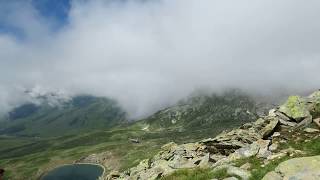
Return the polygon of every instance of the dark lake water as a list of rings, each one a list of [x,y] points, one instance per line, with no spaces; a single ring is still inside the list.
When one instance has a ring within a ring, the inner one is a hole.
[[[45,175],[42,179],[43,180],[96,180],[101,176],[103,172],[103,168],[97,165],[87,164],[75,164],[73,165],[67,165],[59,167],[51,171]]]

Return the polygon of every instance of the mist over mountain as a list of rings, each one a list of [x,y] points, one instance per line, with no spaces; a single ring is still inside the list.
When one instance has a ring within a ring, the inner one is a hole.
[[[51,94],[40,96],[35,100],[12,109],[7,116],[1,118],[5,118],[0,123],[0,135],[4,134],[30,137],[45,136],[59,136],[67,134],[75,134],[91,130],[106,129],[122,124],[128,123],[126,113],[114,100],[101,97],[96,97],[88,95],[84,95],[73,97],[67,100],[65,98],[63,101],[58,97],[54,100]]]
[[[122,128],[134,127],[147,132],[162,132],[170,131],[179,133],[188,132],[203,131],[199,135],[207,132],[211,134],[217,133],[224,129],[231,128],[244,123],[253,121],[258,117],[267,114],[268,110],[272,105],[262,99],[258,99],[238,90],[229,90],[220,94],[210,94],[203,92],[198,92],[180,100],[177,104],[160,110],[154,114],[146,118],[132,120],[116,101],[108,98],[86,95],[82,95],[71,97],[67,97],[62,94],[54,93],[41,94],[36,90],[29,90],[25,92],[31,96],[30,101],[20,106],[14,107],[7,115],[0,118],[4,119],[0,123],[0,135],[7,135],[25,137],[46,137],[77,134],[93,131]]]
[[[0,8],[0,111],[5,112],[28,101],[24,90],[38,88],[44,91],[62,91],[71,96],[82,94],[115,98],[133,119],[145,117],[158,110],[173,104],[198,89],[206,89],[211,92],[219,93],[229,88],[239,88],[253,94],[262,94],[266,96],[288,94],[304,93],[318,88],[320,80],[319,72],[320,32],[319,12],[320,2],[315,0],[305,1],[286,0],[280,1],[215,1],[209,0],[195,1],[191,0],[123,1],[100,0],[90,1],[70,1],[70,8],[66,10],[66,18],[54,21],[43,16],[31,1],[15,1],[0,1]]]
[[[320,176],[320,54],[320,0],[302,0],[200,0],[0,0],[0,180],[9,179],[19,180],[32,179],[52,180],[57,179],[125,179],[148,180],[152,179],[171,180],[196,180],[223,179],[264,180],[285,179],[318,180]]]

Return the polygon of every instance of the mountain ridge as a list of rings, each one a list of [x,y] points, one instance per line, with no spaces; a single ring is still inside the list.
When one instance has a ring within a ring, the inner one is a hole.
[[[195,176],[194,179],[230,179],[255,180],[259,179],[268,180],[283,180],[288,179],[317,180],[320,176],[320,168],[319,164],[320,152],[318,148],[320,147],[320,118],[319,114],[320,110],[320,91],[316,91],[308,97],[290,96],[286,102],[275,109],[271,109],[267,115],[260,118],[254,122],[247,123],[238,128],[228,131],[224,131],[216,137],[202,140],[194,143],[178,144],[172,142],[162,146],[160,151],[152,158],[141,161],[138,166],[132,168],[122,173],[112,172],[106,177],[107,180],[118,179],[182,179],[191,179],[187,176]],[[257,165],[258,167],[254,167],[253,163]],[[263,168],[267,167],[267,171]],[[199,170],[201,168],[205,170]]]
[[[41,104],[31,104],[31,103],[20,106],[14,109],[10,112],[7,121],[3,122],[4,126],[0,130],[0,134],[11,134],[31,136],[53,136],[65,134],[70,134],[73,130],[75,134],[84,130],[88,130],[98,128],[108,128],[126,122],[126,114],[114,100],[106,98],[102,98],[85,95],[81,96],[77,96],[68,101],[58,105],[53,106],[45,103]],[[27,108],[31,106],[32,108]]]
[[[10,112],[7,121],[2,122],[2,127],[0,127],[0,134],[4,134],[34,136],[48,136],[66,134],[77,133],[77,129],[82,130],[89,130],[107,128],[111,128],[117,126],[126,126],[126,124],[146,124],[150,130],[165,130],[184,131],[192,129],[211,128],[217,123],[220,123],[222,128],[230,127],[254,120],[258,114],[259,108],[256,103],[249,95],[239,91],[232,90],[220,95],[214,94],[196,95],[179,102],[176,105],[160,110],[154,114],[144,119],[133,122],[129,122],[126,113],[116,101],[108,98],[83,95],[66,98],[59,98],[60,96],[49,94],[50,98],[46,98],[45,95],[31,95],[38,100],[37,103],[28,103],[17,107]],[[52,132],[48,130],[59,126],[60,131],[56,132]],[[62,99],[58,101],[52,100],[53,98]],[[50,102],[60,102],[53,104]],[[44,129],[40,132],[38,129]],[[39,103],[39,97],[41,102]]]

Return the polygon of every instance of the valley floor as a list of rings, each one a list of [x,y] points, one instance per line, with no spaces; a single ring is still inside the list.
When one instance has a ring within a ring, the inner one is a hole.
[[[210,129],[206,130],[190,132],[163,131],[155,132],[150,132],[143,130],[143,125],[137,124],[126,128],[120,128],[103,131],[102,130],[76,135],[70,135],[53,138],[25,137],[0,136],[0,144],[5,145],[0,147],[0,167],[6,169],[5,178],[16,180],[33,180],[38,178],[50,170],[60,165],[78,162],[89,162],[98,163],[106,167],[107,172],[114,170],[123,171],[138,164],[141,160],[152,157],[159,151],[161,146],[169,142],[174,141],[179,143],[192,142],[199,140],[205,137],[211,137],[219,132],[212,132]],[[129,138],[134,138],[139,139],[139,143],[130,142]]]

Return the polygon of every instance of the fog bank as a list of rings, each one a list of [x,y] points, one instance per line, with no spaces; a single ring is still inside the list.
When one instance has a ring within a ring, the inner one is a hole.
[[[0,2],[0,24],[7,24],[22,32],[21,37],[14,33],[0,32],[0,111],[4,112],[16,105],[26,101],[22,91],[36,87],[54,91],[59,90],[71,95],[88,94],[115,98],[128,112],[131,118],[139,118],[148,115],[161,108],[174,103],[200,88],[209,89],[213,92],[220,92],[227,88],[239,88],[249,92],[271,95],[282,93],[299,93],[319,88],[320,84],[320,1],[315,0],[301,1],[297,0],[267,1],[232,0],[228,1],[206,0],[160,0],[140,1],[136,0],[118,1],[104,1],[73,1],[68,16],[67,23],[58,29],[52,29],[54,23],[42,17],[28,1],[18,1],[14,3]]]

